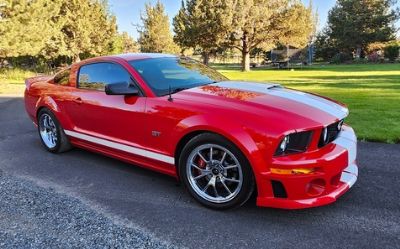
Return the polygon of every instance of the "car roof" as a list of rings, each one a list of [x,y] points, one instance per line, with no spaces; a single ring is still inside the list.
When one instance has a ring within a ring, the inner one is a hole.
[[[168,58],[177,57],[176,55],[159,53],[128,53],[124,54],[120,54],[116,55],[106,56],[104,57],[113,58],[119,58],[128,61],[144,59],[157,58]]]
[[[92,63],[94,62],[108,60],[120,60],[131,61],[144,59],[159,58],[173,58],[178,57],[178,56],[170,54],[156,53],[128,53],[124,54],[112,55],[104,56],[100,56],[87,59],[84,60],[79,63],[80,64]]]

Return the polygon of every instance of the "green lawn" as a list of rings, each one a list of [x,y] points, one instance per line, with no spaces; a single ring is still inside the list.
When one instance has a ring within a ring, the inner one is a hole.
[[[34,72],[18,69],[0,69],[0,94],[7,95],[20,95],[24,92],[25,86],[24,82],[26,78],[36,75]]]
[[[308,67],[301,69],[289,70],[255,69],[250,72],[242,72],[238,69],[215,65],[217,69],[229,78],[233,80],[242,80],[268,82],[277,82],[289,87],[300,90],[312,92],[327,96],[343,102],[349,106],[350,112],[347,122],[355,128],[355,129],[360,140],[377,141],[391,143],[400,143],[400,64],[386,64],[382,65],[347,65],[331,66],[333,65]],[[24,87],[24,79],[33,75],[33,72],[25,71],[16,69],[12,70],[0,70],[0,94],[19,94],[23,93]]]
[[[359,139],[363,140],[396,143],[400,143],[400,64],[385,64],[383,65],[334,65],[316,66],[292,70],[256,69],[250,72],[241,72],[241,70],[215,66],[217,69],[232,80],[242,80],[266,82],[276,82],[288,87],[304,91],[307,91],[327,96],[345,103],[350,108],[350,114],[346,122],[350,124],[356,131]]]

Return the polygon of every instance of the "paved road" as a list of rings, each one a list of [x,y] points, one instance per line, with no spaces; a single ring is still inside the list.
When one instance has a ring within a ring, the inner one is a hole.
[[[359,150],[360,177],[355,186],[336,203],[325,207],[295,211],[288,211],[256,207],[254,199],[240,209],[223,212],[213,211],[202,207],[192,200],[182,187],[171,178],[96,154],[78,149],[59,155],[48,154],[42,147],[35,129],[26,116],[21,99],[16,98],[9,100],[0,98],[0,169],[6,173],[27,178],[42,186],[52,187],[59,191],[78,198],[98,211],[119,219],[124,219],[152,232],[158,237],[179,246],[194,248],[287,248],[400,248],[400,146],[360,142]]]

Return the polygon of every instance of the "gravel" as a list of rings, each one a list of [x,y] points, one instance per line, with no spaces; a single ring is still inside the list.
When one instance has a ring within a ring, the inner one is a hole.
[[[155,237],[147,231],[133,225],[120,222],[114,222],[107,216],[90,208],[76,198],[57,192],[53,189],[39,186],[28,180],[5,174],[0,171],[0,248],[174,248],[174,246]]]

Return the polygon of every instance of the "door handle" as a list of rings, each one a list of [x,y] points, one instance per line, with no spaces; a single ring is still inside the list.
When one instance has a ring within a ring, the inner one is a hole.
[[[79,96],[77,99],[76,97],[73,101],[78,104],[82,104],[83,102],[81,98]]]

